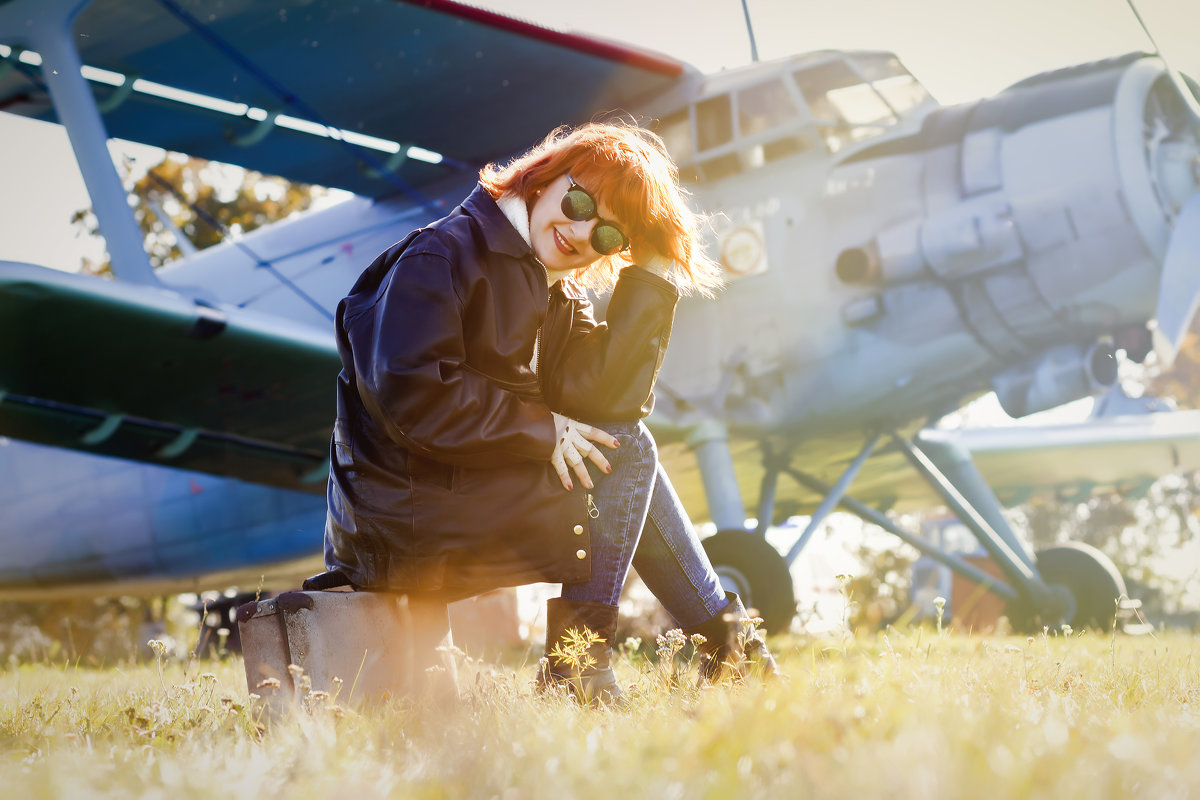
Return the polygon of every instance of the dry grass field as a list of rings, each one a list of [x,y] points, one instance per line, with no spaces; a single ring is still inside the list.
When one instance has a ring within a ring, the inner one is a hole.
[[[240,659],[206,662],[170,660],[100,669],[47,664],[11,665],[0,675],[0,785],[8,798],[376,798],[593,798],[605,800],[764,797],[910,797],[1181,798],[1200,794],[1200,640],[1182,632],[1140,636],[1047,633],[1033,637],[978,637],[914,629],[834,641],[783,637],[771,641],[789,680],[694,689],[694,665],[624,650],[617,669],[631,701],[624,711],[580,709],[562,696],[536,694],[530,686],[536,655],[520,654],[484,662],[463,658],[460,669],[462,702],[452,709],[400,705],[355,711],[339,707],[337,698],[309,697],[310,712],[269,726],[246,689]]]

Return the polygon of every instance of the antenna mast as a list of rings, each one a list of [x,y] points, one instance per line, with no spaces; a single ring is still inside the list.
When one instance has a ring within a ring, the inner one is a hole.
[[[748,5],[748,0],[741,0],[743,8],[750,47],[752,62],[759,62],[759,57]]]

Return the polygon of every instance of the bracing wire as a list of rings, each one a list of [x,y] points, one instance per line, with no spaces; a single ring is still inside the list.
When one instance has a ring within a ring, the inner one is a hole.
[[[188,207],[201,219],[221,234],[222,238],[227,240],[254,261],[256,267],[267,271],[282,284],[331,321],[335,320],[333,314],[299,286],[276,268],[271,261],[260,256],[246,244],[233,236],[226,225],[186,198],[169,182],[150,169],[146,173],[155,183],[169,192],[177,199]]]

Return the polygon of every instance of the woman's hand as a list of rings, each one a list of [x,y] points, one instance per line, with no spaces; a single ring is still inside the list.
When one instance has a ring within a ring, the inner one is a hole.
[[[637,242],[633,245],[631,254],[636,265],[661,277],[669,279],[671,271],[674,265],[674,261],[644,242]]]
[[[573,485],[568,467],[573,470],[586,488],[593,488],[585,461],[589,459],[605,473],[611,473],[611,467],[594,443],[602,444],[614,450],[618,445],[617,440],[606,432],[571,419],[552,411],[556,432],[556,443],[550,461],[567,491],[573,489]]]

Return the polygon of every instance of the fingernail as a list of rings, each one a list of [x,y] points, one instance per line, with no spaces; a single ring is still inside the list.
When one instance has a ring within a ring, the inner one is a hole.
[[[568,490],[573,490],[573,484],[570,482],[568,482],[567,487]]]
[[[606,474],[611,474],[612,470],[611,466],[607,466],[603,467]]]

